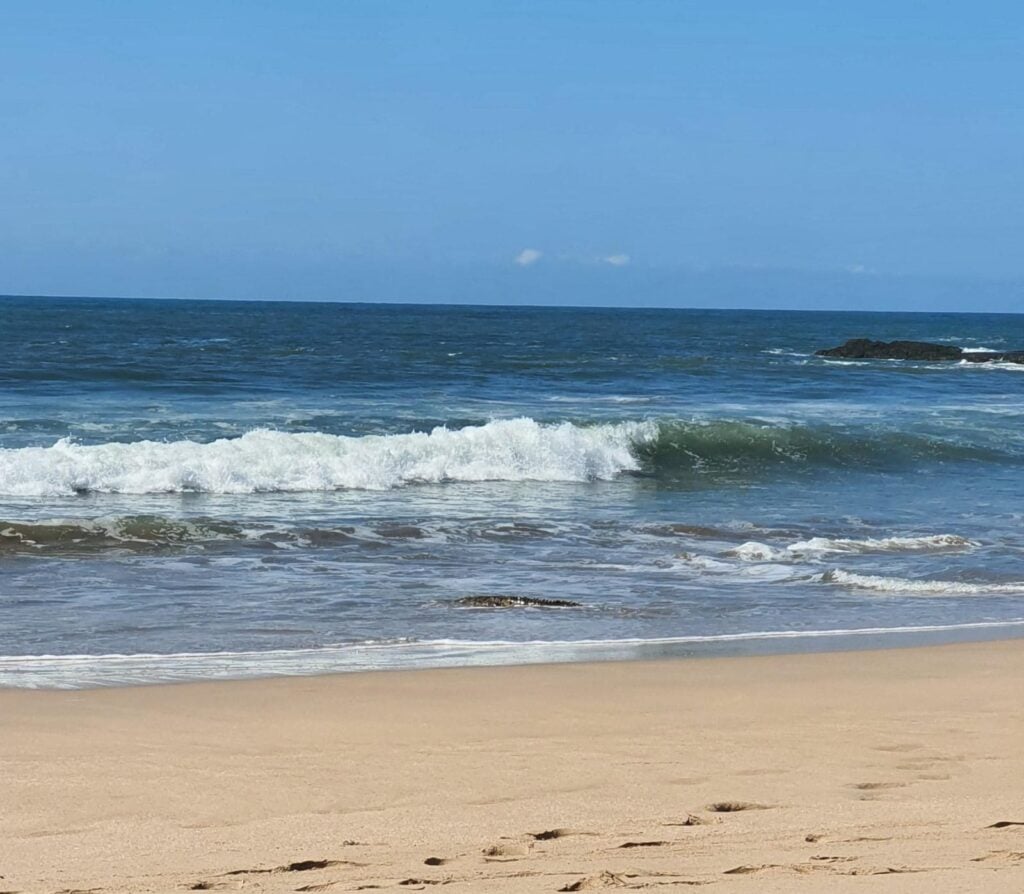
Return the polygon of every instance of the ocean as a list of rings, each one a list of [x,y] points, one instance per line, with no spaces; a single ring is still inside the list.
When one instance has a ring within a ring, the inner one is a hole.
[[[812,352],[856,337],[915,339],[997,350],[1024,348],[1024,316],[4,298],[0,301],[0,685],[60,688],[332,671],[839,648],[1024,635],[1024,365],[825,360]],[[573,605],[479,605],[480,598],[555,600]]]

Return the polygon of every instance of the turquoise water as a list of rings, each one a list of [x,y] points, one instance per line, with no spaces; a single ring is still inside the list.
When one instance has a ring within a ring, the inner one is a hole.
[[[986,636],[1024,631],[1024,366],[825,361],[812,352],[856,336],[918,339],[1000,350],[1024,347],[1024,316],[510,308],[6,298],[0,306],[0,685],[66,686],[332,670],[812,647],[816,643],[905,641],[908,636]],[[466,609],[459,598],[495,594],[573,600],[577,608]]]

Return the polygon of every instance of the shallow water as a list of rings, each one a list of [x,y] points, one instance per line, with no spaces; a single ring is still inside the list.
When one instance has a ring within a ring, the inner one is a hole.
[[[815,358],[812,351],[855,336],[920,339],[1001,350],[1024,346],[1024,319],[1018,316],[479,308],[269,303],[0,299],[0,684],[66,686],[211,676],[679,653],[712,644],[737,652],[770,641],[792,650],[846,636],[881,642],[910,635],[983,636],[1023,624],[1024,367],[967,364],[845,363]],[[454,604],[461,596],[507,594],[577,601],[575,608],[469,609]]]

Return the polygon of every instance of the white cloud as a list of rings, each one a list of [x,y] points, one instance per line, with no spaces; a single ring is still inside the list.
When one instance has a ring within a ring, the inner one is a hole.
[[[529,248],[525,248],[515,257],[515,263],[521,266],[529,266],[535,263],[541,258],[543,253],[537,249]]]
[[[616,267],[624,266],[630,263],[630,255],[623,253],[617,253],[604,257],[602,260],[606,263]]]

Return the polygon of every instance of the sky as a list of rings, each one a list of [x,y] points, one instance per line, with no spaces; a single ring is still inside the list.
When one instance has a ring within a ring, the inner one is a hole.
[[[5,0],[0,20],[0,293],[530,303],[1024,310],[1024,5],[1016,2],[799,2],[752,0],[544,0],[540,2],[340,0],[154,2]]]

